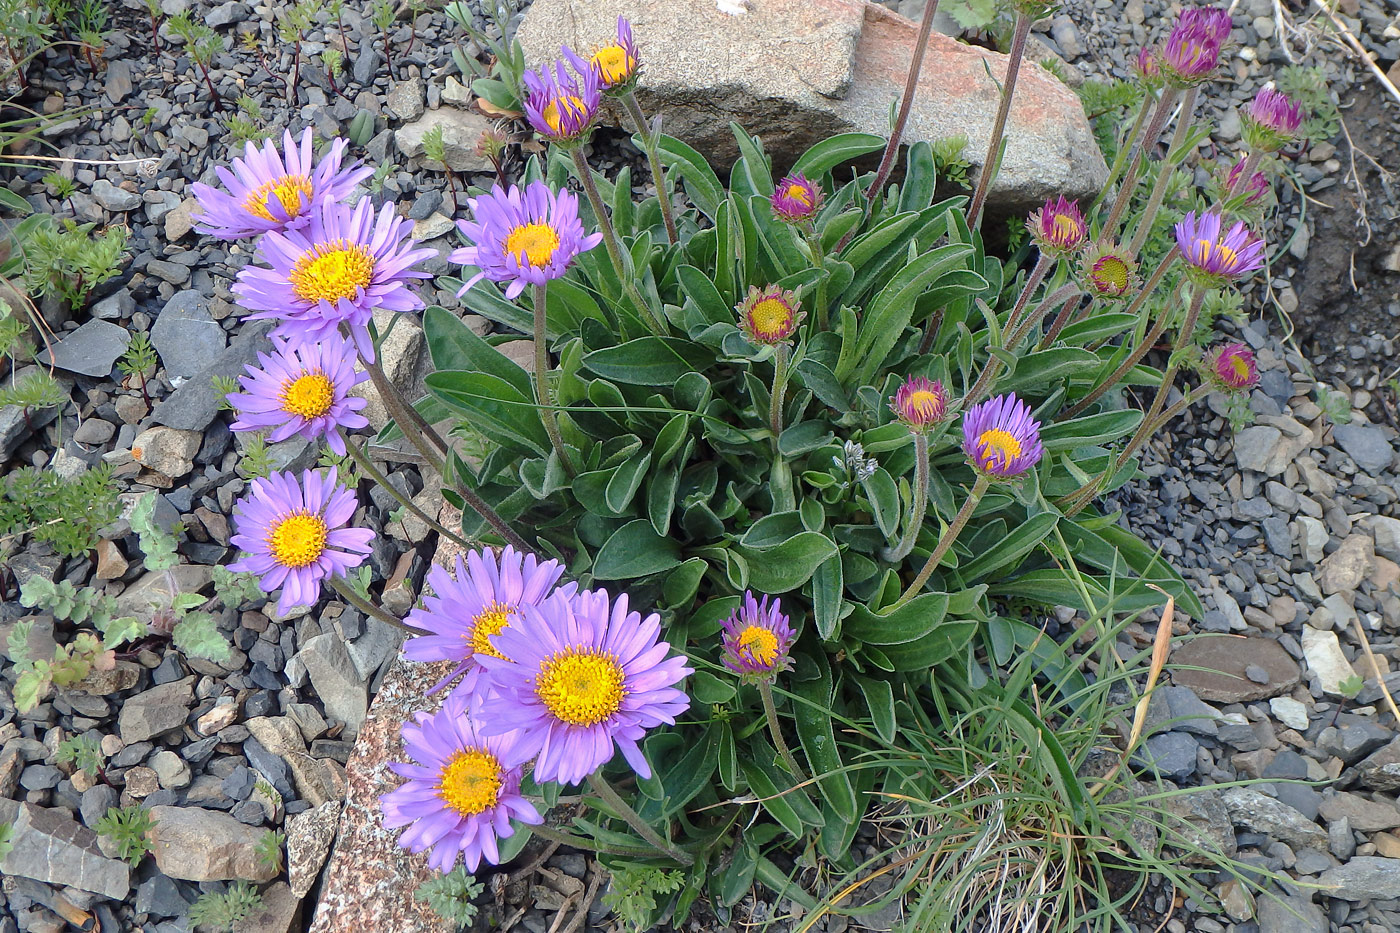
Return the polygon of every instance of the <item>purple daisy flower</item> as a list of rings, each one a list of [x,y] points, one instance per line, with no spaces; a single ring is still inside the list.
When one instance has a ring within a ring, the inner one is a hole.
[[[1257,94],[1247,112],[1242,115],[1242,134],[1247,145],[1259,152],[1276,152],[1296,137],[1303,121],[1302,105],[1273,88],[1266,87]]]
[[[491,194],[468,200],[475,221],[457,220],[458,229],[474,245],[454,250],[449,257],[450,261],[476,267],[480,270],[464,284],[458,294],[463,294],[482,278],[507,283],[506,298],[514,299],[529,285],[540,285],[566,274],[576,256],[595,247],[602,239],[602,233],[586,234],[578,212],[578,197],[566,191],[554,192],[542,181],[536,180],[525,188],[492,186]]]
[[[522,747],[539,751],[533,772],[536,782],[577,783],[614,757],[614,744],[640,776],[648,778],[652,772],[638,744],[649,728],[670,723],[690,706],[688,697],[674,685],[693,672],[682,657],[667,657],[672,646],[659,640],[660,616],[629,612],[625,593],[612,602],[605,590],[579,592],[572,599],[552,598],[537,606],[528,606],[495,640],[495,647],[511,661],[487,655],[477,658],[489,673],[500,701],[483,729],[487,734],[517,729],[523,731]]]
[[[562,50],[564,56],[580,75],[590,71],[595,75],[600,90],[604,92],[623,92],[634,82],[638,74],[639,58],[630,22],[620,15],[617,21],[617,32],[614,40],[596,48],[586,62],[566,45]]]
[[[348,395],[350,389],[369,379],[368,373],[356,373],[354,350],[342,337],[335,338],[309,346],[293,347],[283,338],[273,338],[274,353],[258,353],[261,369],[246,365],[247,375],[239,378],[244,393],[230,393],[227,397],[240,416],[230,426],[233,431],[272,429],[268,439],[276,443],[299,433],[310,441],[323,436],[330,449],[341,457],[346,455],[345,443],[338,429],[355,430],[368,426],[368,419],[359,412],[369,404],[366,399]]]
[[[260,151],[252,141],[247,142],[243,158],[234,158],[229,168],[218,166],[214,170],[227,191],[196,182],[191,188],[203,212],[195,229],[226,241],[304,226],[318,201],[345,201],[357,184],[374,174],[371,168],[360,166],[358,160],[342,166],[347,140],[334,139],[319,164],[315,164],[312,129],[307,127],[298,145],[289,131],[284,133],[282,154],[278,152],[272,140],[266,140]]]
[[[1060,196],[1053,200],[1047,200],[1042,208],[1031,214],[1027,221],[1027,229],[1041,252],[1053,255],[1065,255],[1077,252],[1088,239],[1088,227],[1077,201],[1071,201]]]
[[[1257,362],[1251,350],[1242,343],[1231,343],[1219,347],[1212,355],[1209,362],[1212,379],[1220,388],[1231,391],[1243,391],[1253,388],[1258,382]]]
[[[379,798],[386,828],[409,827],[399,837],[399,845],[414,853],[430,849],[428,865],[442,872],[451,871],[460,853],[468,871],[476,871],[483,859],[492,865],[500,862],[497,840],[514,835],[512,819],[530,825],[542,823],[544,818],[520,792],[522,772],[518,733],[508,732],[489,737],[482,736],[475,723],[481,720],[480,710],[470,710],[468,696],[452,693],[437,714],[417,713],[417,724],[405,723],[401,729],[405,752],[415,763],[391,763],[389,767],[408,782]]]
[[[371,362],[375,355],[367,327],[374,310],[413,311],[425,306],[408,284],[410,280],[431,278],[429,273],[412,268],[419,262],[436,254],[432,249],[414,249],[414,241],[408,238],[412,222],[396,217],[393,204],[385,204],[377,215],[367,197],[353,208],[325,199],[313,211],[305,229],[266,233],[259,242],[257,256],[271,268],[244,266],[232,288],[254,319],[273,319],[280,322],[273,334],[287,337],[294,346],[333,339],[342,323],[348,326],[360,355]]]
[[[818,185],[808,179],[801,173],[785,176],[776,187],[770,201],[773,214],[781,220],[791,223],[799,223],[811,219],[821,207],[824,199],[824,193]]]
[[[963,419],[963,450],[976,470],[991,479],[1011,479],[1021,476],[1040,461],[1044,451],[1039,437],[1040,423],[1033,420],[1031,410],[1013,392],[984,401],[968,410]]]
[[[1174,26],[1162,48],[1159,62],[1165,77],[1175,86],[1188,87],[1206,80],[1218,66],[1222,49],[1230,34],[1231,18],[1227,10],[1212,8],[1191,8],[1180,13]]]
[[[577,76],[570,74],[563,62],[555,62],[552,72],[547,65],[538,72],[527,70],[522,75],[527,92],[524,104],[527,118],[536,132],[555,142],[572,142],[581,140],[591,129],[601,106],[600,75],[585,64]]]
[[[1240,186],[1238,194],[1249,194],[1244,204],[1249,205],[1257,203],[1270,191],[1270,185],[1267,176],[1262,172],[1254,172],[1241,187],[1239,182],[1249,157],[1242,157],[1227,173],[1225,181],[1225,189],[1227,193],[1236,191],[1236,186]]]
[[[1199,283],[1208,287],[1217,287],[1262,268],[1265,243],[1242,222],[1237,222],[1222,236],[1222,219],[1220,213],[1206,212],[1198,217],[1194,211],[1189,213],[1175,227],[1177,245],[1188,265],[1188,274]]]
[[[434,595],[424,597],[423,607],[411,610],[405,622],[430,634],[413,637],[404,644],[403,653],[409,660],[423,662],[451,660],[459,665],[432,690],[436,692],[462,673],[467,673],[460,692],[475,694],[482,669],[475,659],[482,654],[507,659],[494,645],[492,639],[519,617],[522,605],[538,605],[553,592],[567,600],[577,590],[573,581],[554,589],[564,569],[557,560],[539,562],[534,555],[521,555],[508,545],[501,553],[499,561],[491,550],[481,549],[456,558],[456,579],[444,568],[435,564],[428,572],[427,581]]]
[[[910,376],[897,390],[890,404],[891,409],[899,420],[915,432],[925,431],[943,420],[947,409],[947,394],[940,381],[931,381],[921,376]]]
[[[768,679],[792,665],[789,653],[795,634],[777,598],[765,595],[761,601],[754,598],[752,592],[746,590],[743,602],[723,624],[723,664],[746,679]]]
[[[322,582],[326,577],[342,576],[362,563],[376,534],[370,529],[344,527],[352,517],[358,502],[353,492],[337,483],[337,470],[306,470],[300,481],[291,471],[255,479],[249,492],[235,508],[237,532],[230,542],[247,553],[245,558],[228,566],[231,571],[257,573],[264,591],[283,590],[276,609],[283,615],[296,606],[314,605],[319,597]]]

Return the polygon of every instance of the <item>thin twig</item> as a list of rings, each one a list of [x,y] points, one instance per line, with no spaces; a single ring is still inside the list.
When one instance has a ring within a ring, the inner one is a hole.
[[[1364,47],[1343,20],[1332,10],[1319,0],[1312,0],[1313,4],[1328,17],[1360,60],[1370,69],[1386,91],[1396,100],[1400,102],[1400,90],[1368,55]]]
[[[1365,654],[1384,697],[1391,711],[1400,724],[1400,711],[1385,681],[1384,676],[1375,657],[1368,639],[1360,622],[1359,615],[1353,615],[1353,623]]]

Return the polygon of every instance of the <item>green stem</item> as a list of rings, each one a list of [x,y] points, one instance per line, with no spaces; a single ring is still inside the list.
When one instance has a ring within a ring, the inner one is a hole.
[[[539,406],[542,423],[565,472],[571,478],[575,475],[575,471],[561,438],[549,383],[549,364],[546,334],[546,285],[537,283],[533,288],[533,329],[536,399]]]
[[[401,430],[407,437],[410,426],[423,434],[436,448],[444,458],[450,448],[440,435],[407,400],[402,398],[397,389],[388,378],[377,361],[370,362],[361,357],[361,362],[365,370],[370,376],[372,383],[384,401],[386,408],[392,407],[388,397],[392,396],[400,413],[393,415]]]
[[[620,244],[617,235],[586,160],[579,146],[572,146],[571,152],[575,173],[581,183],[596,219],[613,268],[624,291],[637,307],[647,326],[659,335],[665,335],[664,325],[658,321],[626,272]]]
[[[1071,281],[1043,298],[1032,313],[1024,317],[1016,329],[1004,342],[1006,348],[1014,352],[1025,339],[1029,332],[1039,325],[1050,308],[1081,293],[1079,286],[1076,282]]]
[[[782,431],[782,405],[789,373],[788,367],[789,349],[786,343],[780,343],[774,346],[775,360],[774,378],[770,400],[769,422],[773,437],[774,450],[777,451],[779,437]]]
[[[1038,258],[1009,316],[1002,332],[1001,347],[1010,348],[1015,345],[1010,341],[1021,332],[1020,319],[1031,294],[1036,290],[1054,262],[1053,258],[1042,253]],[[964,409],[981,400],[990,388],[992,382],[1000,372],[1001,360],[990,352],[985,366],[973,388],[965,394],[962,404]]]
[[[359,596],[342,577],[332,576],[328,578],[332,587],[342,599],[368,616],[395,627],[413,635],[431,634],[408,625],[382,608]]]
[[[1095,213],[1107,194],[1118,180],[1124,167],[1127,156],[1136,144],[1146,122],[1148,115],[1152,110],[1153,98],[1149,91],[1144,96],[1136,118],[1128,134],[1120,144],[1107,180],[1087,214],[1091,216]]]
[[[1197,88],[1193,87],[1187,90],[1182,103],[1182,111],[1173,135],[1169,150],[1161,165],[1147,204],[1140,216],[1128,253],[1130,258],[1136,258],[1152,228],[1152,224],[1164,198],[1166,187],[1174,169],[1173,155],[1177,154],[1184,159],[1184,153],[1178,153],[1189,130],[1197,96]]]
[[[635,830],[644,840],[682,865],[691,865],[694,861],[693,856],[659,834],[633,809],[603,777],[600,769],[590,776],[588,780],[595,794]]]
[[[564,832],[544,824],[521,824],[524,830],[545,839],[573,847],[599,853],[636,858],[645,858],[653,856],[654,852],[650,849],[615,846],[602,843],[592,839]]]
[[[977,230],[980,226],[981,215],[989,190],[991,181],[995,174],[1017,79],[1032,22],[1031,18],[1023,12],[1018,12],[1015,24],[1002,93],[987,152],[967,217],[969,226]]]
[[[886,549],[881,558],[891,562],[900,562],[911,552],[926,515],[927,499],[927,489],[929,481],[929,447],[927,435],[921,431],[914,433],[915,453],[916,457],[913,506],[908,523],[902,537],[894,549]]]
[[[807,240],[812,253],[813,264],[819,273],[815,299],[815,312],[813,316],[813,333],[820,333],[826,329],[828,316],[827,301],[827,276],[824,270],[824,254],[821,244],[821,235],[810,221],[807,224]],[[930,0],[930,2],[936,4],[937,0]]]
[[[665,182],[664,168],[659,155],[659,132],[653,132],[648,123],[633,90],[629,89],[622,97],[624,105],[636,126],[638,135],[642,138],[653,179],[657,189],[663,221],[666,231],[668,243],[675,244],[679,240],[672,207]]]
[[[1149,124],[1132,154],[1130,163],[1108,217],[1100,231],[1100,240],[1107,241],[1115,238],[1118,224],[1135,188],[1138,175],[1147,147],[1154,145],[1161,133],[1179,92],[1168,87],[1163,92]]]
[[[428,514],[409,497],[391,483],[388,479],[373,463],[368,453],[342,432],[342,438],[349,454],[363,473],[385,490],[405,508],[427,524],[431,528],[465,549],[470,549],[474,546],[457,534],[448,529]]]
[[[872,203],[881,193],[891,174],[900,143],[909,118],[939,0],[927,0],[915,43],[912,61],[906,77],[906,82],[899,110],[875,177],[866,195],[867,203]]]
[[[763,679],[757,683],[769,729],[770,734],[780,755],[797,784],[805,783],[808,779],[804,771],[796,761],[782,734],[772,693],[771,680]]]
[[[963,505],[926,562],[904,593],[891,607],[889,611],[896,610],[910,601],[918,594],[942,559],[953,544],[970,518],[989,485],[989,479],[985,474],[979,473],[972,489]]]
[[[1083,295],[1071,297],[1065,301],[1052,323],[1052,326],[1037,346],[1037,351],[1044,350],[1054,343],[1083,299]]]

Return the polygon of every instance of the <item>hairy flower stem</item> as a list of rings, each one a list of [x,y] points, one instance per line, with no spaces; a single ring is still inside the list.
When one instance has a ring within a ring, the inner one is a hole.
[[[1170,312],[1168,307],[1157,319],[1150,330],[1107,380],[1097,386],[1087,395],[1057,417],[1056,421],[1068,420],[1081,414],[1122,380],[1131,369],[1138,364],[1155,343],[1165,328]],[[1174,246],[1158,265],[1127,310],[1128,314],[1137,316],[1146,300],[1154,290],[1179,254]]]
[[[906,78],[906,82],[899,110],[875,177],[866,194],[867,204],[872,204],[880,195],[890,176],[911,110],[938,5],[938,0],[927,0],[914,47],[913,57]]]
[[[891,562],[900,562],[910,553],[921,529],[926,512],[927,502],[927,489],[929,481],[929,447],[927,435],[921,431],[914,434],[915,454],[915,474],[912,511],[902,537],[895,548],[884,550],[880,557]]]
[[[1150,93],[1144,93],[1143,100],[1131,129],[1122,142],[1115,157],[1108,179],[1096,197],[1088,213],[1092,216],[1118,180],[1125,165],[1128,155],[1136,145],[1149,115],[1153,110],[1154,99]]]
[[[623,819],[647,842],[679,863],[688,866],[694,863],[693,856],[673,843],[669,842],[654,830],[618,793],[603,777],[600,769],[588,777],[589,783],[595,794]]]
[[[1037,346],[1037,351],[1044,350],[1053,344],[1069,321],[1071,317],[1079,307],[1084,296],[1072,296],[1066,300],[1054,319],[1050,328]]]
[[[979,473],[973,487],[969,492],[968,497],[926,562],[900,598],[891,606],[889,611],[896,610],[911,601],[920,591],[955,541],[970,518],[991,482],[985,474]]]
[[[440,455],[433,460],[441,461],[450,449],[439,433],[402,396],[386,375],[377,360],[372,362],[361,357],[361,362],[365,370],[371,376],[371,381],[388,408],[391,403],[387,400],[392,396],[401,414],[391,412],[405,436],[409,435],[409,427],[414,428],[436,448]]]
[[[778,439],[782,431],[782,422],[783,416],[782,407],[787,383],[790,373],[788,365],[789,359],[789,349],[786,344],[780,343],[774,347],[775,360],[774,377],[770,399],[769,422],[773,437],[774,452],[778,450]]]
[[[1136,258],[1152,228],[1153,222],[1164,198],[1166,187],[1174,171],[1172,156],[1183,144],[1190,126],[1198,89],[1194,87],[1187,90],[1182,103],[1182,110],[1167,155],[1163,160],[1147,204],[1138,220],[1138,224],[1128,251],[1129,258]]]
[[[793,776],[795,783],[800,784],[805,783],[808,779],[804,771],[798,764],[782,734],[772,692],[771,680],[766,678],[758,681],[757,685],[763,705],[770,735],[787,768]]]
[[[1164,90],[1147,128],[1135,147],[1126,173],[1107,219],[1100,231],[1100,240],[1105,241],[1113,239],[1116,235],[1118,224],[1134,190],[1146,149],[1156,143],[1175,103],[1179,91],[1169,88]]]
[[[1249,184],[1249,180],[1256,171],[1264,155],[1260,152],[1252,150],[1247,154],[1245,162],[1236,180],[1227,193],[1224,200],[1228,200],[1235,197]],[[1224,203],[1215,205],[1217,210],[1222,207]]]
[[[986,156],[984,160],[967,218],[969,226],[974,229],[980,228],[981,216],[992,180],[996,173],[1003,139],[1018,75],[1032,22],[1031,18],[1024,12],[1018,12],[1015,24],[1000,103],[993,127]]]
[[[546,332],[546,285],[533,285],[533,319],[536,399],[540,409],[540,415],[547,434],[566,474],[571,478],[576,474],[565,448],[559,431],[553,398],[549,385],[549,365]]]
[[[1038,288],[1054,261],[1052,257],[1042,253],[1039,257],[1003,328],[1000,346],[1011,350],[1024,334],[1021,316],[1031,294]],[[989,352],[987,362],[972,389],[965,394],[962,405],[966,408],[980,401],[990,389],[992,382],[1000,372],[1002,362],[996,355]],[[1042,309],[1048,300],[1042,303]],[[1031,317],[1038,319],[1038,314]]]
[[[642,140],[658,195],[662,216],[669,245],[678,242],[678,236],[673,209],[665,180],[664,167],[661,161],[659,151],[659,128],[654,129],[649,125],[633,90],[629,89],[621,98]]]
[[[373,463],[368,453],[342,432],[342,437],[348,452],[362,472],[387,492],[406,509],[428,525],[432,529],[465,549],[470,549],[474,546],[457,534],[448,529],[428,514],[409,497],[391,483],[388,479]]]
[[[650,849],[616,846],[600,843],[591,839],[560,831],[546,824],[522,825],[522,828],[529,833],[554,842],[580,849],[605,854],[636,858],[645,858],[654,856],[654,851]]]
[[[575,173],[582,185],[603,236],[603,241],[616,274],[625,292],[637,307],[647,325],[658,335],[666,334],[665,324],[657,319],[641,295],[632,279],[626,274],[620,243],[607,211],[580,146],[572,146],[571,153]]]
[[[368,616],[395,627],[413,635],[429,634],[423,630],[408,625],[382,608],[363,598],[340,576],[332,576],[328,578],[332,587],[342,599]]]

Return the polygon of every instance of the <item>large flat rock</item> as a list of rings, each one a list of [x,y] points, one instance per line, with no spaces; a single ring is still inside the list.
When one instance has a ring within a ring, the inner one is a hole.
[[[664,132],[688,142],[722,169],[739,155],[728,125],[733,120],[761,139],[781,172],[812,144],[838,132],[888,133],[891,105],[902,93],[917,34],[917,24],[867,0],[750,0],[746,15],[727,16],[710,0],[535,0],[518,32],[531,66],[557,59],[561,42],[584,53],[609,39],[618,14],[632,21],[642,65],[637,96],[648,114],[662,114]],[[1036,64],[1021,70],[1009,122],[1007,152],[988,202],[1003,211],[1023,211],[1055,193],[1077,198],[1096,195],[1108,174],[1076,94]],[[933,34],[904,141],[933,140],[964,134],[970,139],[965,156],[976,165],[987,150],[1007,57]]]

